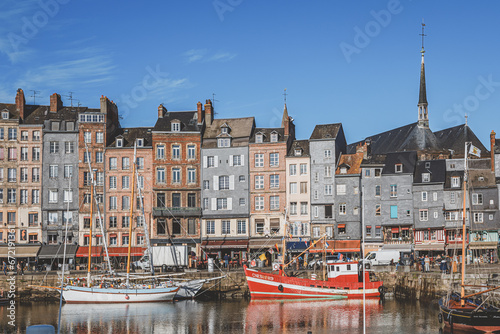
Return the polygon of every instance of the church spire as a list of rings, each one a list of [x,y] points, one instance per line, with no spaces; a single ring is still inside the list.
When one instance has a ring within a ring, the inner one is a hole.
[[[425,70],[424,63],[424,56],[425,52],[424,47],[424,35],[425,37],[424,30],[425,25],[422,21],[422,32],[421,34],[422,38],[421,63],[420,86],[418,108],[418,126],[420,127],[429,128],[428,111],[428,105],[426,95]]]

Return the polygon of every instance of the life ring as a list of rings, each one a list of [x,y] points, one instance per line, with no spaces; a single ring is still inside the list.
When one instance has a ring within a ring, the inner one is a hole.
[[[438,320],[440,324],[443,322],[443,317],[442,313],[438,313]]]
[[[278,290],[281,292],[283,292],[283,285],[280,284],[278,287]]]

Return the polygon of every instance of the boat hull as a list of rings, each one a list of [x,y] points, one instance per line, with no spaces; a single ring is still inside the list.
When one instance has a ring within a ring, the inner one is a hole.
[[[466,305],[465,309],[460,307],[458,302],[452,302],[452,304],[441,299],[439,303],[440,310],[445,327],[460,331],[483,333],[500,333],[500,312],[498,309],[492,310],[478,309],[478,311],[474,311],[478,307],[473,304]]]
[[[313,280],[294,277],[289,277],[272,274],[249,269],[245,267],[245,272],[251,296],[254,299],[269,299],[267,298],[279,299],[323,298],[324,299],[331,298],[335,299],[348,298],[352,299],[363,298],[363,291],[366,298],[376,298],[380,297],[379,287],[382,287],[382,282],[366,282],[364,292],[362,287],[362,283],[358,284],[336,283],[325,281]]]
[[[91,288],[83,287],[67,286],[63,291],[63,297],[66,303],[130,303],[153,302],[163,302],[172,301],[179,289],[178,287],[153,288],[149,289],[127,289],[105,288]]]
[[[176,295],[175,294],[175,299],[189,299],[194,298],[199,291],[203,286],[206,281],[205,279],[202,279],[198,280],[192,280],[185,282],[179,284],[179,289]]]

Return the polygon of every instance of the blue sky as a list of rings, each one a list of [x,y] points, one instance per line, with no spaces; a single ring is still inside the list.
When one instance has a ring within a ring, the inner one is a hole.
[[[283,107],[283,89],[287,89],[288,113],[294,118],[299,139],[309,138],[315,124],[342,122],[348,142],[360,140],[367,136],[414,122],[417,118],[422,18],[426,25],[426,75],[431,129],[435,131],[463,123],[464,113],[468,113],[470,126],[487,147],[490,130],[499,131],[500,79],[498,34],[500,30],[499,3],[491,1],[474,2],[468,1],[285,1],[232,0],[158,1],[41,0],[3,0],[0,5],[0,101],[13,103],[16,89],[23,88],[29,104],[33,102],[31,90],[37,90],[37,104],[48,104],[50,93],[65,95],[73,91],[73,97],[85,106],[99,107],[99,96],[105,95],[119,104],[123,126],[153,126],[156,121],[158,104],[164,103],[168,110],[195,110],[197,102],[215,97],[216,118],[255,116],[257,125],[263,127],[279,126]]]

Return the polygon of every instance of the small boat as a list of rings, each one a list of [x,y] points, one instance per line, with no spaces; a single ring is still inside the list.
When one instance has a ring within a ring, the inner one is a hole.
[[[184,299],[190,299],[194,298],[201,289],[204,284],[214,280],[218,280],[223,278],[227,276],[222,276],[218,277],[205,279],[194,279],[181,281],[175,280],[173,282],[174,285],[179,287],[178,291],[174,298],[175,300]]]
[[[263,272],[249,268],[244,266],[245,273],[250,292],[251,298],[266,298],[289,299],[316,298],[332,298],[337,299],[350,298],[363,298],[363,294],[368,298],[378,298],[383,294],[384,290],[382,281],[375,281],[371,282],[369,278],[369,272],[364,272],[365,278],[365,285],[363,290],[363,278],[362,269],[357,262],[340,262],[327,263],[328,281],[295,277]]]

